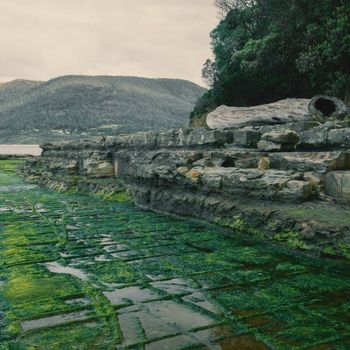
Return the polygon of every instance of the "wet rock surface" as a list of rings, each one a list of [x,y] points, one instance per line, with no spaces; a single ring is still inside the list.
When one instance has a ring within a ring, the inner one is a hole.
[[[0,344],[2,348],[74,349],[235,349],[239,350],[294,349],[314,349],[321,348],[347,349],[349,342],[349,316],[350,278],[348,264],[306,258],[253,239],[244,232],[234,233],[200,221],[183,220],[139,209],[130,204],[99,199],[91,195],[54,192],[46,188],[23,188],[15,193],[0,193],[0,289],[1,321]],[[0,163],[0,186],[10,186],[24,184],[13,172],[17,162]],[[284,233],[288,239],[297,239],[291,234]],[[309,226],[302,228],[307,233]]]

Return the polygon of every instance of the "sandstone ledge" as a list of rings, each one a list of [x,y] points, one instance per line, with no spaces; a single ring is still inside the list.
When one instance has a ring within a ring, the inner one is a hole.
[[[80,181],[79,189],[103,190],[90,182],[104,182],[113,188],[113,182],[117,184],[116,191],[128,190],[133,196],[135,203],[140,206],[173,214],[201,218],[245,233],[280,242],[292,248],[329,256],[350,257],[350,155],[350,122],[347,117],[319,121],[308,118],[289,120],[285,124],[244,126],[235,130],[177,129],[160,132],[147,132],[88,140],[43,145],[43,155],[28,161],[22,169],[22,173],[54,188],[57,183],[64,189],[70,178],[79,177]],[[273,148],[258,147],[259,142],[272,142]]]

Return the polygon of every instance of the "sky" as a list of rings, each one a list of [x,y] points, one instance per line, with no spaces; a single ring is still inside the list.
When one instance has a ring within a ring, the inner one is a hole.
[[[211,57],[210,40],[210,32],[218,23],[218,16],[212,0],[0,0],[0,83],[16,79],[47,80],[58,76],[70,74],[99,75],[112,75],[177,78],[186,79],[204,85],[201,79],[201,68],[206,59]]]

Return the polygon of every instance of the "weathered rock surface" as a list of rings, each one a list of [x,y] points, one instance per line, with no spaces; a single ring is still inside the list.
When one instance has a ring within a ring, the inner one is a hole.
[[[28,176],[39,179],[53,187],[54,178],[61,185],[65,176],[80,179],[106,179],[109,184],[114,181],[118,184],[117,188],[126,187],[132,194],[136,204],[149,208],[185,216],[193,216],[212,221],[225,216],[229,220],[237,216],[244,218],[247,225],[278,233],[285,229],[295,230],[302,239],[311,239],[317,251],[324,244],[325,236],[330,244],[337,244],[339,237],[350,240],[350,223],[333,223],[337,216],[333,214],[323,222],[325,209],[339,204],[348,207],[350,203],[350,116],[342,114],[342,118],[326,117],[311,119],[307,114],[307,100],[287,100],[268,106],[260,106],[255,116],[245,109],[238,110],[234,123],[234,130],[178,129],[161,132],[147,132],[75,142],[42,145],[43,155],[28,162],[22,171]],[[299,217],[291,214],[300,206]],[[76,180],[84,189],[83,180]],[[282,222],[277,227],[273,222]],[[285,113],[280,114],[282,106]]]
[[[331,172],[326,174],[325,179],[325,193],[330,196],[333,197],[345,200],[350,201],[350,171],[337,171]]]
[[[309,99],[286,99],[273,103],[259,106],[249,107],[234,107],[220,106],[214,111],[208,114],[207,119],[207,124],[210,129],[216,129],[241,128],[247,126],[272,125],[292,123],[307,120]]]
[[[328,118],[338,118],[349,112],[349,109],[344,102],[334,97],[319,95],[310,100],[304,99],[287,99],[264,105],[249,107],[234,107],[220,106],[212,112],[207,115],[206,124],[211,129],[234,129],[241,128],[249,126],[278,125],[292,123],[298,123],[307,122],[318,117],[322,122],[326,122]]]

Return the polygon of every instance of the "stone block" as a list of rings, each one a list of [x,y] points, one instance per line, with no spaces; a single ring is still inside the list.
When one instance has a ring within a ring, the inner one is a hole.
[[[287,170],[294,170],[302,172],[306,172],[313,171],[321,173],[338,170],[350,170],[350,152],[342,151],[337,151],[333,152],[290,152],[272,153],[268,155],[271,163],[271,168]]]
[[[332,197],[341,199],[350,200],[350,171],[334,171],[336,172],[331,172],[325,175],[325,194]]]
[[[247,147],[256,147],[257,143],[260,141],[261,137],[261,132],[248,128],[246,129],[234,130],[233,133],[233,143],[238,146]]]
[[[257,146],[260,151],[271,152],[276,151],[282,151],[283,149],[283,145],[279,143],[277,143],[270,141],[262,140],[258,142]]]
[[[287,144],[291,144],[296,145],[299,141],[300,139],[297,133],[291,130],[286,129],[288,130],[276,130],[266,133],[262,136],[262,140],[271,141],[276,143]]]
[[[343,174],[342,183],[342,197],[347,200],[350,200],[350,173],[346,173],[348,174]]]
[[[350,147],[350,128],[344,128],[340,129],[333,129],[329,131],[328,136],[328,144],[334,146]]]
[[[307,130],[300,133],[300,143],[299,145],[304,148],[322,148],[327,146],[328,135],[328,131],[326,130],[319,130],[309,129],[311,130]]]
[[[100,161],[93,159],[83,159],[82,168],[83,175],[94,177],[113,177],[114,175],[114,166],[111,162],[107,161]]]

